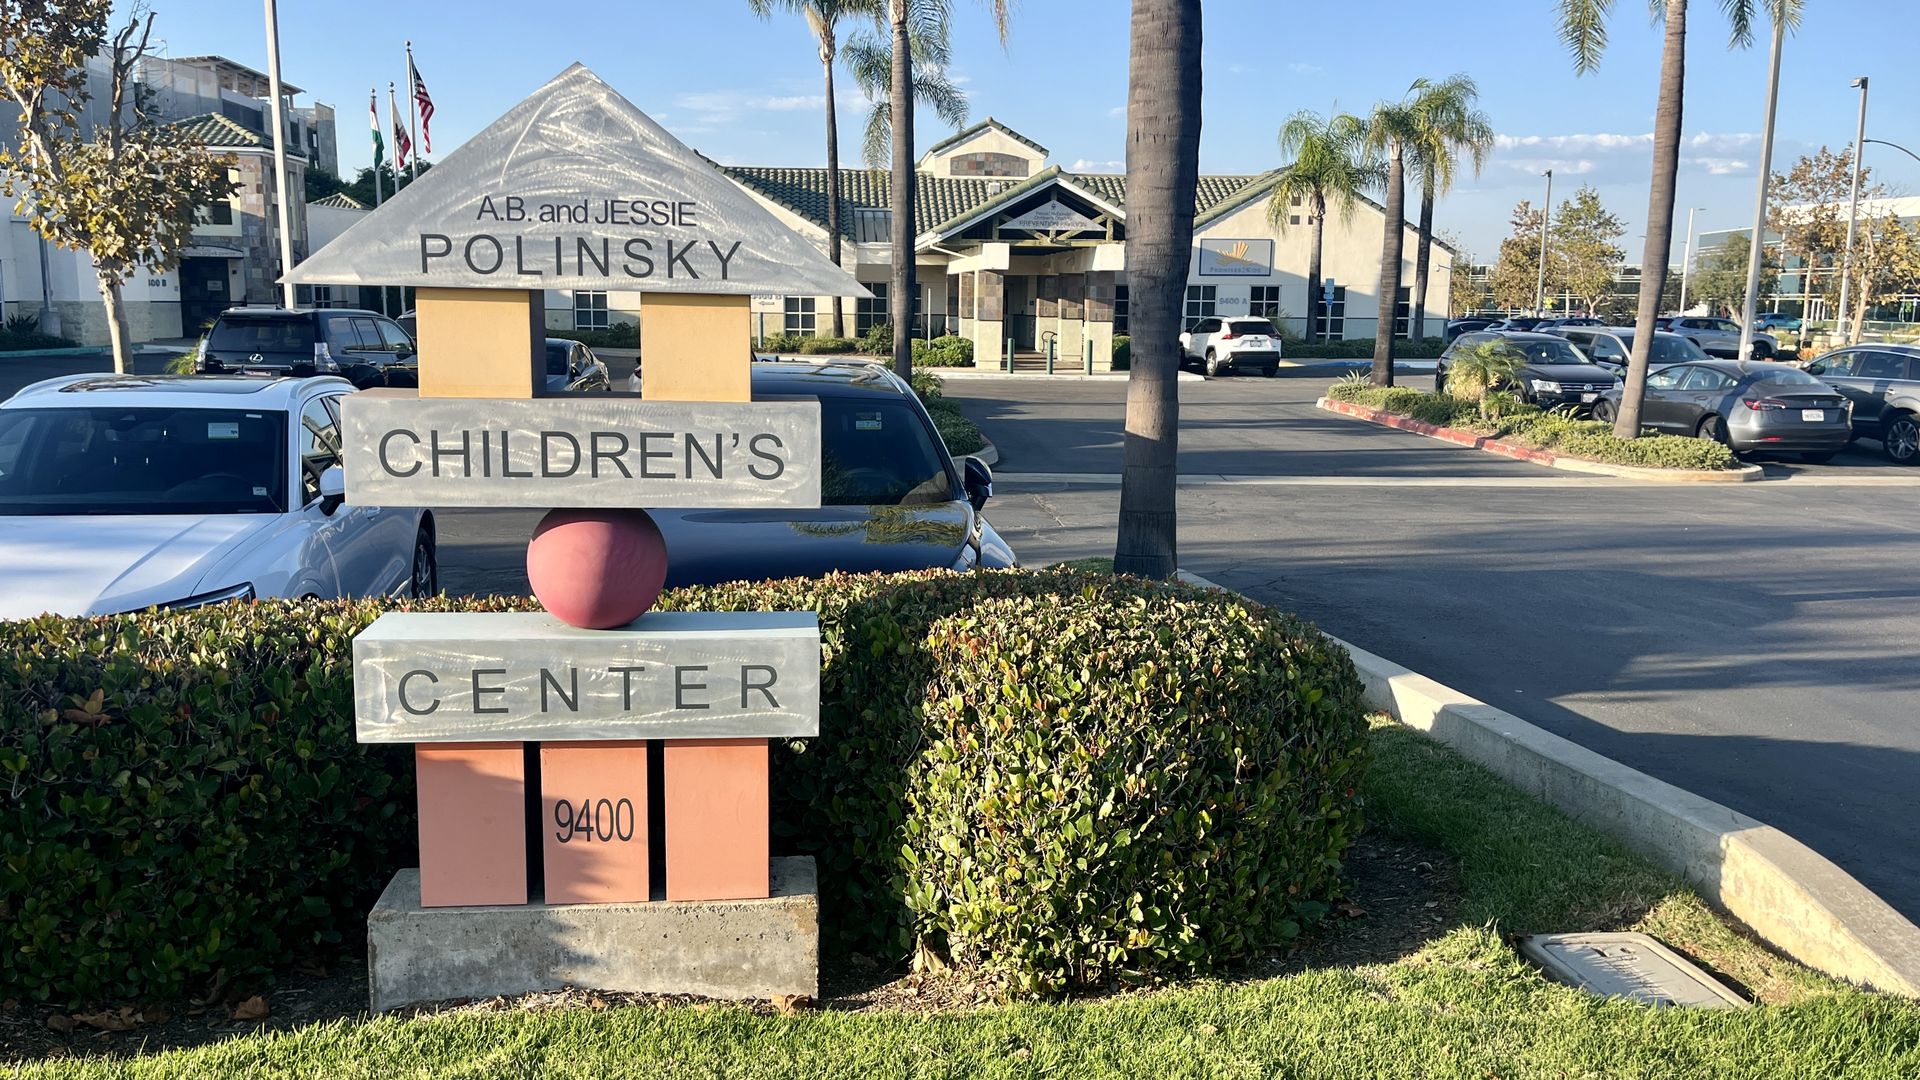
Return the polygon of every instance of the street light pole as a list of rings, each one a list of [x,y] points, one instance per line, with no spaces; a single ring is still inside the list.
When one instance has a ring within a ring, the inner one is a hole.
[[[1553,171],[1549,169],[1544,172],[1547,183],[1545,201],[1542,213],[1541,240],[1539,257],[1536,296],[1535,315],[1541,317],[1545,316],[1544,299],[1544,292],[1548,247],[1550,235],[1551,199]]]
[[[1738,356],[1743,360],[1751,359],[1759,282],[1762,262],[1768,184],[1771,176],[1771,162],[1777,110],[1782,48],[1786,26],[1784,21],[1776,16],[1773,20],[1767,107],[1763,132],[1754,220],[1750,238],[1749,260]]]
[[[283,304],[287,309],[295,307],[295,285],[286,277],[293,268],[290,203],[294,196],[290,186],[285,145],[286,126],[283,109],[277,25],[276,0],[265,0],[265,8],[271,117],[273,125],[272,147],[276,174],[274,192],[277,203],[277,218],[281,267]]]
[[[1703,208],[1690,208],[1689,213],[1687,237],[1678,310],[1680,314],[1686,313],[1691,268],[1693,264],[1694,222],[1695,214]]]
[[[1851,338],[1848,316],[1852,259],[1857,226],[1857,214],[1865,141],[1864,130],[1866,117],[1869,79],[1863,76],[1852,80],[1850,85],[1860,91],[1860,98],[1856,134],[1854,145],[1848,223],[1841,269],[1841,280],[1838,311],[1836,317],[1836,332],[1842,344],[1848,343]]]

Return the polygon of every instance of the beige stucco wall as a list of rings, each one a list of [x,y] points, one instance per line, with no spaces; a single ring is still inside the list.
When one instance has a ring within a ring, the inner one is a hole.
[[[977,153],[1000,153],[1024,159],[1028,164],[1028,177],[1045,169],[1046,155],[1027,144],[1008,136],[996,128],[989,127],[960,143],[943,149],[938,156],[924,154],[918,165],[919,169],[934,176],[945,177],[954,175],[949,164],[952,158]],[[1023,177],[1005,178],[1017,183]]]

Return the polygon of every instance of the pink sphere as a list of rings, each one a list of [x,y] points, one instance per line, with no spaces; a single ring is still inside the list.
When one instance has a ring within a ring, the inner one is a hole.
[[[663,587],[667,568],[667,551],[659,527],[643,509],[555,509],[543,518],[528,545],[527,575],[534,594],[549,612],[574,627],[608,630],[632,622],[652,606]]]

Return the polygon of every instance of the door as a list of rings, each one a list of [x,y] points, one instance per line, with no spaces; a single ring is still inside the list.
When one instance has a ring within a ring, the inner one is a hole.
[[[1205,318],[1196,323],[1189,333],[1190,344],[1187,350],[1190,357],[1195,360],[1202,360],[1211,341],[1212,335],[1218,331],[1222,322],[1216,318]]]
[[[1677,387],[1677,392],[1668,396],[1675,404],[1674,422],[1676,434],[1694,434],[1707,416],[1720,414],[1720,404],[1736,381],[1733,377],[1712,368],[1691,365]]]
[[[200,337],[218,315],[232,305],[229,295],[228,259],[199,257],[183,259],[179,269],[182,323],[183,336]]]
[[[1831,354],[1818,361],[1808,370],[1822,379],[1851,402],[1853,409],[1853,424],[1863,433],[1871,433],[1878,430],[1884,400],[1870,392],[1870,384],[1862,378],[1868,351],[1864,349],[1848,349]]]
[[[1693,366],[1684,365],[1668,368],[1651,374],[1646,378],[1641,417],[1642,425],[1660,432],[1673,433],[1681,431],[1681,409],[1679,404],[1680,384],[1688,372],[1694,370]],[[1693,429],[1689,426],[1684,433],[1691,434]]]
[[[327,597],[353,596],[349,563],[357,530],[352,508],[344,505],[326,514],[319,493],[319,478],[326,469],[340,462],[340,439],[337,424],[318,397],[306,403],[294,421],[294,459],[297,472],[294,483],[295,511],[305,535],[300,545],[301,553],[297,576],[314,582],[314,590]]]
[[[1849,395],[1854,401],[1855,418],[1868,417],[1868,427],[1877,430],[1887,421],[1888,399],[1907,377],[1907,356],[1882,349],[1863,350],[1857,373],[1849,382],[1855,387],[1855,393]]]
[[[339,542],[342,588],[347,596],[385,595],[411,579],[413,550],[419,526],[417,514],[409,509],[343,504],[332,515],[340,522]],[[308,416],[316,406],[324,409],[324,421],[314,439],[319,444],[330,435],[336,448],[339,444],[339,406],[344,393],[330,393],[309,403],[303,413],[303,429]]]

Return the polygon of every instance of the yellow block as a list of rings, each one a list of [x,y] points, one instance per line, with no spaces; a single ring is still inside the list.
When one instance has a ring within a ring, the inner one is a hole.
[[[752,344],[749,296],[676,293],[644,293],[641,308],[641,362],[644,396],[651,400],[690,401],[751,401]]]
[[[465,397],[532,398],[544,384],[544,298],[541,292],[447,288],[420,288],[415,292],[416,330],[420,350],[419,389],[421,397]]]

